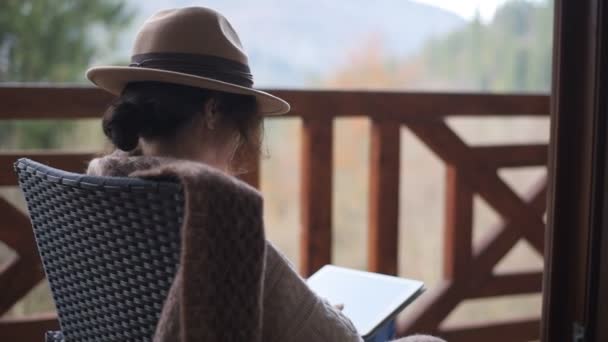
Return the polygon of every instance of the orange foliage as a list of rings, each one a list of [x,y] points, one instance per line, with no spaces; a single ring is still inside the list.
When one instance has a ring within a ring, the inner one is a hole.
[[[325,80],[324,85],[334,88],[392,89],[400,89],[411,88],[420,78],[420,70],[419,63],[406,62],[398,58],[394,58],[390,52],[386,51],[385,45],[381,36],[375,34],[369,36],[363,43],[354,50],[348,53],[343,65],[335,71],[332,76]]]

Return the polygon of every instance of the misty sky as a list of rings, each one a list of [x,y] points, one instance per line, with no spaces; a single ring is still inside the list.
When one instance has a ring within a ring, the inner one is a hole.
[[[479,10],[480,16],[484,21],[488,21],[492,19],[497,7],[507,1],[505,0],[413,0],[418,2],[433,5],[455,13],[467,19],[473,18],[477,10]]]

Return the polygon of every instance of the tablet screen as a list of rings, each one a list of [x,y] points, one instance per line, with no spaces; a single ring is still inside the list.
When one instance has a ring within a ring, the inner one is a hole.
[[[310,277],[307,282],[311,289],[321,297],[325,298],[333,305],[344,304],[343,313],[352,321],[360,335],[366,337],[371,335],[386,322],[391,319],[416,298],[423,290],[423,283],[419,281],[395,277],[374,273],[355,270],[330,265],[326,265]]]

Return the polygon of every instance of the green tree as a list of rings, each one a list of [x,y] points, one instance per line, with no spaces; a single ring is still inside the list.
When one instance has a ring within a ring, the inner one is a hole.
[[[115,45],[117,34],[128,25],[132,16],[132,11],[126,7],[125,0],[1,0],[0,5],[0,82],[69,82],[82,81],[84,71],[94,57],[103,51],[107,51]],[[0,124],[0,144],[28,148],[58,147],[63,136],[75,125],[67,122],[11,122]]]
[[[499,7],[491,23],[482,23],[478,17],[463,28],[428,43],[416,60],[423,61],[425,78],[441,80],[441,84],[455,90],[538,92],[549,92],[551,78],[552,32],[552,16],[553,10],[551,2],[533,2],[521,0],[512,0]]]

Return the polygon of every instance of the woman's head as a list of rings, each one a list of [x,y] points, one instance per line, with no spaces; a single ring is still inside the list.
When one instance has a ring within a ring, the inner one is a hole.
[[[115,95],[123,94],[126,86],[131,83],[154,81],[189,86],[234,94],[252,95],[256,100],[258,113],[262,115],[278,115],[286,113],[290,110],[289,104],[283,100],[266,92],[253,88],[254,78],[249,66],[249,59],[235,30],[225,17],[216,11],[203,7],[187,7],[160,11],[144,22],[135,38],[130,64],[126,66],[96,66],[87,71],[86,76],[97,86]]]
[[[224,168],[235,170],[243,167],[249,162],[259,157],[262,133],[262,117],[258,114],[256,98],[250,95],[240,95],[169,83],[153,82],[134,82],[127,85],[119,98],[115,100],[105,113],[103,119],[103,131],[116,147],[129,152],[139,146],[145,154],[159,155],[203,161]]]

